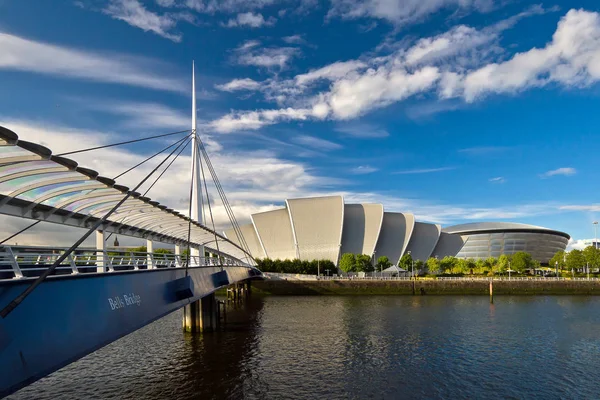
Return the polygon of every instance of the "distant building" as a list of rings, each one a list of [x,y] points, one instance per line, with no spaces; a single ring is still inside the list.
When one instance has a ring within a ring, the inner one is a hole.
[[[546,263],[556,250],[564,250],[569,238],[568,234],[528,225],[507,223],[483,223],[459,225],[442,229],[440,225],[416,221],[412,213],[386,212],[382,204],[345,204],[341,196],[292,199],[285,200],[285,207],[251,215],[252,223],[240,227],[247,245],[254,258],[315,260],[326,259],[336,264],[343,253],[365,254],[374,257],[387,256],[392,264],[397,265],[402,256],[410,252],[413,259],[426,261],[429,257],[442,258],[446,256],[477,258],[497,257],[502,254],[511,254],[520,250],[529,251],[535,259]],[[235,243],[241,245],[234,229],[224,231],[225,236]]]
[[[571,236],[566,233],[545,228],[526,224],[502,222],[481,222],[479,223],[471,223],[452,226],[443,229],[444,232],[466,236],[466,243],[456,256],[460,258],[484,259],[490,257],[498,257],[503,254],[511,255],[519,251],[524,251],[531,254],[532,258],[546,265],[557,251],[565,250]]]

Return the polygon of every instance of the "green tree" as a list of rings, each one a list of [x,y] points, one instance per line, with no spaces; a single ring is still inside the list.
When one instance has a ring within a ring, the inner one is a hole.
[[[371,257],[367,255],[363,254],[360,254],[356,255],[356,271],[359,272],[370,272],[374,270],[372,263]]]
[[[387,256],[380,256],[377,260],[377,262],[376,267],[378,271],[384,270],[392,266],[392,264]]]
[[[413,260],[411,254],[407,253],[403,255],[398,263],[398,267],[410,272],[412,267],[412,264]]]
[[[458,258],[455,262],[451,271],[452,271],[453,274],[465,274],[470,272],[470,266],[471,266],[468,260],[464,259]]]
[[[441,265],[441,269],[442,273],[452,273],[456,263],[457,263],[457,259],[454,257],[450,256],[446,256],[440,261]]]
[[[586,262],[582,251],[574,249],[567,253],[566,262],[566,266],[568,270],[582,268],[584,267]]]
[[[344,253],[340,259],[339,266],[339,267],[342,271],[346,273],[351,272],[356,270],[356,256],[352,253],[345,253],[345,255]]]
[[[173,254],[173,251],[171,249],[159,248],[155,250],[154,249],[154,254]]]
[[[482,274],[487,273],[488,267],[486,260],[482,259],[478,259],[475,263],[474,273],[478,274]]]
[[[583,256],[587,264],[588,262],[590,267],[595,267],[600,266],[600,250],[593,246],[587,246],[583,251]]]
[[[510,257],[506,254],[502,254],[498,259],[496,265],[496,271],[499,273],[505,273],[508,269],[510,261]]]
[[[426,264],[428,271],[431,274],[438,274],[442,271],[441,268],[441,262],[437,258],[431,257],[427,260]]]
[[[563,250],[556,252],[553,257],[549,260],[549,266],[553,268],[554,268],[557,264],[559,269],[565,269],[566,265],[566,254]]]
[[[419,271],[422,271],[424,268],[425,263],[421,260],[416,260],[414,263],[415,274],[419,275]]]
[[[531,269],[533,266],[533,260],[530,254],[526,252],[522,251],[518,251],[512,255],[511,268],[512,269],[522,274],[526,269]]]

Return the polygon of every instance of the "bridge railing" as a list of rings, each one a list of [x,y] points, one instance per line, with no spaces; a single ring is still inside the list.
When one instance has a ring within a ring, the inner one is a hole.
[[[189,267],[227,266],[244,265],[232,259],[211,257],[185,256],[166,253],[154,253],[122,251],[98,252],[87,250],[85,251],[78,251],[68,256],[56,269],[52,275],[73,275],[83,273],[96,273],[135,270],[146,270],[168,268],[186,267],[189,261]],[[59,257],[64,253],[66,249],[49,249],[37,252],[21,252],[8,246],[0,249],[0,280],[20,279],[36,277],[56,262]]]

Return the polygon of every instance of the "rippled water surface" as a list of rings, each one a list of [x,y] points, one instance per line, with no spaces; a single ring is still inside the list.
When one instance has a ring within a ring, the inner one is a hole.
[[[484,297],[375,297],[272,297],[256,299],[241,309],[229,312],[226,331],[196,336],[182,333],[180,311],[172,314],[102,349],[16,393],[10,399],[251,399],[442,398],[453,399],[476,398],[534,398],[547,399],[600,398],[600,297],[498,297],[494,306]]]

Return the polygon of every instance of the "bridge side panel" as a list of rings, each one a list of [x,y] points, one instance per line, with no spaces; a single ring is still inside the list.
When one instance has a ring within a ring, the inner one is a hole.
[[[70,277],[50,278],[36,289],[10,314],[0,321],[0,363],[2,370],[0,377],[0,397],[7,395],[104,346],[146,325],[155,320],[211,293],[223,284],[239,282],[261,274],[258,270],[242,267],[226,267],[226,279],[219,273],[220,267],[189,268],[193,284],[193,297],[181,300],[177,296],[177,280],[185,277],[185,269],[173,268],[120,273],[86,274]],[[0,307],[4,307],[30,285],[30,281],[10,281],[0,283]]]

